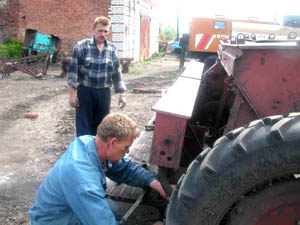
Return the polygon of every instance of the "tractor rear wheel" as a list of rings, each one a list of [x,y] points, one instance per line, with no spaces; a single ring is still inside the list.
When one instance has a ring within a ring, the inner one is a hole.
[[[291,181],[279,183],[266,188],[242,199],[235,207],[231,212],[229,216],[229,220],[228,225],[250,225],[273,224],[300,224],[300,197],[299,193],[300,187],[300,183],[299,179]]]
[[[212,225],[227,224],[239,220],[238,215],[232,216],[232,209],[245,199],[250,199],[254,198],[252,194],[257,190],[264,192],[264,190],[275,182],[288,179],[292,186],[296,184],[298,186],[286,190],[289,191],[294,190],[294,196],[300,196],[300,190],[298,184],[300,180],[296,179],[294,174],[300,173],[300,113],[292,113],[288,115],[268,117],[254,121],[243,127],[235,129],[217,140],[214,145],[213,149],[208,149],[201,153],[190,165],[185,175],[179,180],[176,188],[173,192],[167,211],[166,220],[166,225]],[[278,185],[285,187],[288,184],[279,182]],[[266,217],[271,217],[271,213],[266,213]],[[282,206],[284,210],[289,206]],[[286,204],[292,203],[287,200]],[[295,223],[297,218],[294,217]]]

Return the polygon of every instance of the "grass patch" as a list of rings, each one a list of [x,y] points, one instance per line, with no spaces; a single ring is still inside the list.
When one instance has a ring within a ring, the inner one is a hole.
[[[152,62],[149,60],[145,61],[141,61],[141,64],[146,65],[148,65]]]
[[[131,74],[138,75],[142,74],[142,71],[137,68],[138,67],[133,66],[131,67],[130,65],[128,74]]]
[[[16,59],[21,57],[22,55],[22,53],[23,41],[13,40],[6,40],[4,44],[0,46],[0,59]]]
[[[16,81],[25,81],[30,80],[34,80],[36,79],[31,76],[27,74],[26,75],[17,73],[18,74],[12,73],[10,75],[10,79]]]
[[[156,52],[151,55],[150,59],[160,59],[164,57],[165,57],[166,53],[166,51],[162,51],[160,52]]]
[[[178,71],[169,71],[168,73],[169,77],[174,78],[178,76],[179,75]]]

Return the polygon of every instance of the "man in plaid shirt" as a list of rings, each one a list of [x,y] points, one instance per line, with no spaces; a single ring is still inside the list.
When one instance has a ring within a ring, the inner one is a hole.
[[[108,18],[102,16],[95,19],[93,29],[93,36],[89,39],[85,39],[78,42],[74,47],[72,55],[72,59],[69,66],[68,75],[69,94],[70,94],[69,102],[72,107],[76,108],[76,136],[89,135],[96,135],[97,127],[105,116],[110,112],[110,106],[111,96],[110,89],[113,84],[116,93],[120,93],[119,100],[119,104],[122,108],[126,106],[126,99],[124,94],[126,87],[122,80],[122,76],[120,68],[120,62],[118,57],[116,47],[110,42],[106,40],[110,29],[110,22]]]

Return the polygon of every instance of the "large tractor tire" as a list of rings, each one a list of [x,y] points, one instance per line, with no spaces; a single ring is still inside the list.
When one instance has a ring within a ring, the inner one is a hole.
[[[292,113],[288,115],[268,117],[254,121],[243,127],[235,129],[217,140],[212,149],[207,149],[201,153],[197,157],[190,165],[185,175],[181,177],[171,197],[166,216],[166,225],[206,225],[233,224],[243,218],[241,214],[233,214],[233,210],[238,208],[241,203],[242,208],[247,208],[246,204],[253,201],[256,202],[260,201],[255,199],[255,193],[264,193],[274,185],[281,187],[281,192],[286,187],[286,199],[293,199],[290,195],[299,200],[300,192],[299,185],[300,181],[295,174],[300,173],[300,113]],[[262,215],[257,215],[259,218],[268,217],[280,212],[276,210],[288,211],[290,206],[294,206],[293,210],[299,210],[299,202],[295,205],[293,200],[287,200],[286,205],[282,205],[280,209],[276,207],[275,202],[266,203],[271,211],[267,211]],[[247,218],[249,222],[240,224],[265,224],[256,222],[261,220],[254,220],[254,216]],[[295,225],[300,217],[299,213],[291,215]],[[292,182],[287,184],[283,182]],[[295,185],[295,187],[289,187]]]
[[[300,209],[300,197],[299,192],[300,188],[300,184],[299,180],[292,180],[290,181],[277,183],[269,187],[262,190],[256,192],[242,199],[235,207],[230,213],[227,225],[244,225],[259,224],[264,225],[287,224],[300,224],[300,217],[299,213]]]

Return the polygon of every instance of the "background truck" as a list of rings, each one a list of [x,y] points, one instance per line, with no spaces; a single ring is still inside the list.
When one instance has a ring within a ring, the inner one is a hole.
[[[300,224],[300,119],[300,43],[296,41],[282,42],[269,41],[257,43],[245,41],[245,44],[220,43],[217,62],[203,74],[203,63],[195,62],[191,63],[168,91],[153,108],[156,113],[153,135],[151,133],[150,163],[158,166],[158,176],[164,188],[171,198],[166,211],[165,225],[219,225]],[[143,151],[148,141],[143,137]],[[169,186],[177,183],[175,191]]]
[[[231,22],[231,37],[236,37],[241,34],[243,34],[246,40],[256,41],[275,40],[300,40],[300,16],[284,16],[280,23],[276,24],[259,24],[240,22]]]
[[[220,40],[224,40],[234,38],[236,39],[238,35],[243,34],[247,40],[260,41],[271,39],[272,40],[277,40],[300,39],[300,16],[294,15],[280,15],[278,21],[273,22],[269,21],[262,21],[255,17],[251,17],[247,20],[240,20],[230,19],[220,16],[213,18],[193,18],[190,26],[190,30],[188,40],[188,50],[192,58],[198,59],[205,64],[204,72],[211,66],[214,64],[217,57],[217,53]]]
[[[198,59],[206,65],[205,70],[211,66],[215,61],[217,57],[217,53],[220,40],[225,39],[229,39],[231,35],[232,25],[233,22],[242,22],[245,24],[254,24],[252,25],[261,24],[276,24],[274,23],[265,21],[261,21],[257,18],[251,17],[246,20],[237,20],[226,18],[223,16],[217,16],[213,18],[193,18],[191,22],[190,27],[188,45],[188,50],[191,56]]]

